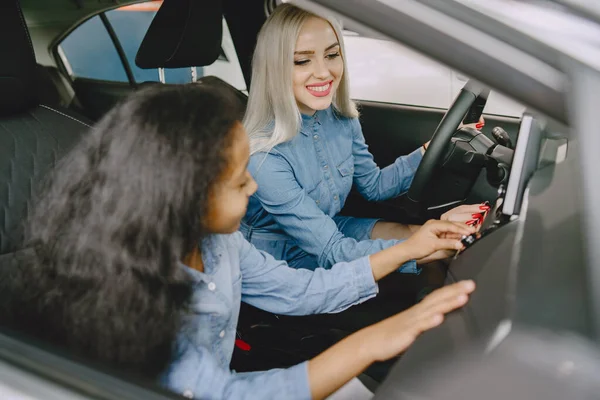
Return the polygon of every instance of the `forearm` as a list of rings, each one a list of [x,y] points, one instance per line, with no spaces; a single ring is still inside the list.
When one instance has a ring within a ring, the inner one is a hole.
[[[418,225],[410,224],[408,225],[406,225],[410,234],[409,236],[413,234],[414,233],[419,230],[422,225]]]
[[[355,183],[360,193],[369,201],[381,201],[396,197],[408,191],[423,155],[419,148],[408,155],[399,157],[392,164],[380,169],[376,165],[369,171],[367,166],[363,167],[359,167],[355,166]]]
[[[371,239],[396,240],[403,240],[407,239],[420,228],[420,225],[409,225],[397,223],[380,221],[381,222],[376,223],[371,233]]]
[[[375,281],[378,281],[389,274],[397,270],[401,266],[414,258],[411,254],[410,250],[408,249],[407,242],[403,242],[369,256],[371,267]]]
[[[350,262],[335,264],[332,269],[317,268],[313,271],[305,269],[298,269],[290,268],[285,261],[276,260],[269,254],[258,250],[241,237],[241,234],[235,234],[240,250],[240,265],[242,276],[242,300],[254,306],[273,313],[289,315],[303,315],[319,313],[338,312],[375,296],[378,290],[368,257],[362,257]]]
[[[312,398],[315,399],[323,399],[341,387],[351,379],[357,376],[362,372],[374,361],[365,346],[369,342],[365,336],[365,331],[360,331],[347,337],[308,362],[308,368],[309,382]]]

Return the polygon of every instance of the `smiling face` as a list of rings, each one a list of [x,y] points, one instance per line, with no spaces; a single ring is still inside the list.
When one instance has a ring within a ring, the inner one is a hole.
[[[293,87],[294,95],[301,114],[312,115],[317,111],[325,109],[330,106],[343,74],[344,66],[339,43],[335,31],[327,21],[313,16],[304,23],[297,39],[294,54]]]

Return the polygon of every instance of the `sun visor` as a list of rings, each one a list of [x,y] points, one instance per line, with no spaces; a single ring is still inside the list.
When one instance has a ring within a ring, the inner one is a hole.
[[[211,65],[218,57],[220,53],[222,36],[222,5],[220,0],[164,0],[153,20],[143,40],[137,53],[135,62],[137,66],[144,69],[159,68],[176,68]]]

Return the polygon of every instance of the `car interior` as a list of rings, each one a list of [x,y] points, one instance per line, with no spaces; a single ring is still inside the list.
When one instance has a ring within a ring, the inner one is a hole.
[[[35,189],[49,169],[117,102],[139,87],[164,83],[150,82],[135,84],[71,77],[58,56],[56,48],[61,39],[86,19],[100,12],[137,1],[43,0],[4,1],[0,7],[0,140],[0,258],[18,251],[22,233],[21,225],[35,196]],[[539,152],[540,130],[532,116],[526,115],[521,119],[485,114],[486,123],[481,132],[471,128],[458,128],[466,114],[478,120],[490,89],[470,80],[448,110],[370,101],[359,101],[360,119],[367,144],[377,163],[383,166],[434,138],[409,192],[399,198],[375,203],[366,202],[356,191],[352,192],[342,213],[362,217],[376,217],[408,223],[422,223],[461,203],[492,202],[496,207],[478,239],[508,222],[496,199],[501,192],[503,201],[518,209],[525,180],[535,167],[524,162]],[[223,15],[227,21],[246,83],[250,85],[250,61],[257,34],[273,2],[262,0],[229,0],[206,2],[190,0],[165,0],[155,17],[137,53],[136,64],[141,68],[177,68],[210,65],[219,55],[222,33],[221,22]],[[237,334],[249,346],[236,347],[231,367],[239,372],[291,366],[312,357],[350,333],[336,326],[335,319],[324,319],[320,316],[288,317],[274,315],[243,304]],[[203,76],[195,84],[216,85],[228,88],[240,101],[240,113],[244,108],[248,96],[216,76]],[[366,371],[363,382],[373,388],[386,376],[387,367],[375,366]],[[399,300],[411,305],[419,288],[415,286],[416,278],[407,277],[407,293],[399,295]],[[520,159],[519,176],[510,173],[514,161]],[[359,310],[339,318],[365,318]]]

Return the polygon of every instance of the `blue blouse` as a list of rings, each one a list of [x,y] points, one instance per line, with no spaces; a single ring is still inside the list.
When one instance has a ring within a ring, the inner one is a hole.
[[[343,207],[353,184],[367,200],[377,201],[396,197],[408,190],[422,157],[420,149],[396,159],[394,163],[382,169],[378,167],[368,149],[358,119],[342,117],[330,107],[311,116],[302,115],[302,131],[291,140],[278,145],[268,153],[256,153],[250,159],[249,170],[258,184],[258,190],[251,198],[241,229],[247,239],[257,247],[289,262],[291,266],[313,269],[317,267],[330,268],[338,262],[350,261],[382,250],[400,242],[399,240],[370,240],[370,232],[375,222],[371,219],[355,219],[353,232],[363,230],[361,234],[344,235],[342,225],[346,222],[338,214]],[[400,272],[417,273],[418,269],[414,260],[403,265]],[[306,254],[314,256],[313,266],[302,262]]]
[[[331,270],[319,269],[315,271],[291,268],[283,261],[276,260],[267,253],[259,251],[237,232],[230,235],[214,235],[205,240],[202,246],[204,273],[184,266],[194,280],[194,290],[191,307],[185,325],[178,338],[175,350],[175,361],[164,374],[161,383],[167,388],[188,398],[207,399],[311,399],[307,363],[302,363],[290,368],[248,373],[233,373],[228,368],[232,357],[241,300],[269,312],[290,315],[301,315],[337,312],[376,296],[379,288],[374,280],[368,257],[363,257],[352,262],[337,264]]]

